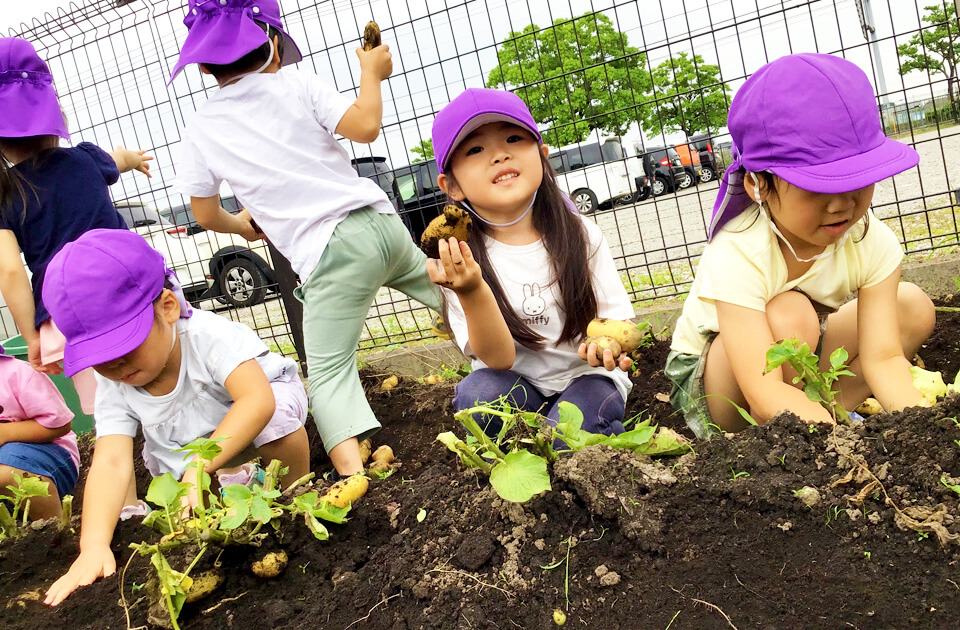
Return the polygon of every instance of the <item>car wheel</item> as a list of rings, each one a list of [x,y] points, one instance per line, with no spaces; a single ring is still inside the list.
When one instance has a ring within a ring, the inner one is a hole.
[[[638,192],[636,198],[638,202],[644,201],[650,197],[651,193],[651,188],[647,187],[642,190]]]
[[[599,203],[595,193],[589,189],[580,189],[573,192],[571,197],[579,212],[584,215],[591,215],[597,210]]]
[[[228,261],[221,270],[218,279],[221,294],[228,304],[235,307],[243,307],[250,306],[260,303],[264,298],[266,282],[264,275],[256,264],[248,259],[238,257]]]
[[[664,177],[657,175],[652,185],[652,193],[654,197],[656,197],[668,192],[669,188],[667,184],[667,181]]]
[[[619,206],[628,205],[634,203],[636,198],[634,193],[629,193],[616,198],[613,203],[615,206]]]
[[[688,188],[693,185],[694,179],[689,173],[685,171],[682,177],[678,180],[677,185],[678,189],[684,189]]]
[[[716,174],[711,167],[703,167],[700,174],[700,183],[706,183],[712,181],[716,178]]]

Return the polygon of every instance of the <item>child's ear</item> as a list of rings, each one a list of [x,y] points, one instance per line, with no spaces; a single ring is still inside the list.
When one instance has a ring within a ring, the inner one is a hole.
[[[207,67],[203,64],[199,64],[200,71],[204,74],[212,74]]]
[[[462,192],[453,180],[452,180],[445,174],[439,174],[437,181],[438,185],[441,189],[444,192],[454,200],[457,201],[462,201],[465,197]]]
[[[164,289],[160,297],[160,309],[163,320],[170,324],[172,324],[179,320],[181,312],[179,301],[170,289]]]
[[[545,158],[549,158],[550,149],[549,148],[546,144],[541,144],[540,146],[540,150],[543,155]]]
[[[277,64],[281,63],[279,38],[279,34],[273,37],[274,49],[274,53],[272,63],[277,63]]]

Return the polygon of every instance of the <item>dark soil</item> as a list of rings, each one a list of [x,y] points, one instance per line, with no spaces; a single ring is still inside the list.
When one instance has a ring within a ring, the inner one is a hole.
[[[873,417],[854,428],[812,430],[793,416],[783,416],[764,427],[696,444],[696,455],[660,462],[595,446],[559,461],[553,468],[553,490],[521,506],[500,501],[483,478],[462,469],[455,456],[434,441],[439,432],[452,429],[450,384],[427,386],[405,381],[388,394],[369,378],[369,396],[384,427],[376,442],[391,444],[403,466],[394,476],[374,483],[343,526],[330,526],[331,540],[319,543],[301,526],[284,527],[284,536],[258,549],[229,549],[220,558],[228,580],[208,599],[185,607],[180,619],[183,629],[304,628],[411,630],[418,628],[555,628],[554,610],[566,611],[568,627],[679,629],[765,628],[954,629],[960,625],[960,544],[950,539],[960,534],[960,497],[940,482],[960,475],[960,432],[952,417],[960,417],[960,399],[953,397],[934,408]],[[77,534],[59,535],[52,526],[0,548],[0,624],[3,629],[128,628],[116,575],[79,590],[55,610],[30,599],[29,593],[42,593],[69,565],[77,551]],[[684,423],[656,394],[670,391],[662,369],[668,346],[663,341],[647,352],[627,409],[679,430]],[[929,369],[941,370],[950,381],[960,366],[957,314],[948,313],[922,355]],[[132,628],[147,624],[146,583],[152,569],[138,556],[129,565],[123,585]],[[283,576],[267,582],[251,576],[250,562],[277,545],[285,548],[291,560]],[[129,521],[119,526],[113,545],[121,568],[130,555],[128,543],[158,538],[151,530]],[[809,508],[794,492],[806,486],[817,495]],[[862,461],[884,485],[878,487],[854,461]],[[927,523],[919,533],[904,524],[910,518]],[[314,470],[330,468],[316,448]]]

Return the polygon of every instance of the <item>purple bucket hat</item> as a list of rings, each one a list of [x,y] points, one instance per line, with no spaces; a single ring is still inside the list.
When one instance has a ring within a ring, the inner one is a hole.
[[[152,328],[154,320],[154,302],[164,289],[165,263],[162,255],[150,247],[144,238],[133,231],[113,229],[96,229],[87,232],[61,249],[48,264],[44,279],[42,293],[45,304],[53,320],[66,338],[64,353],[64,373],[69,377],[86,368],[114,360],[131,352],[144,342]]]
[[[483,125],[491,122],[504,121],[512,122],[530,131],[538,141],[542,142],[541,135],[533,118],[525,103],[516,95],[510,92],[495,89],[471,88],[466,90],[437,113],[432,128],[432,136],[435,155],[439,173],[443,173],[452,152],[470,133]]]
[[[708,241],[729,221],[753,203],[744,188],[745,173],[769,171],[794,186],[816,193],[839,193],[852,191],[880,181],[918,165],[919,157],[915,149],[884,136],[874,91],[864,71],[848,60],[827,54],[803,53],[782,57],[763,66],[748,79],[735,95],[729,112],[727,125],[732,137],[733,161],[722,179],[708,232]]]
[[[281,66],[302,61],[302,54],[290,35],[283,28],[278,0],[189,0],[187,14],[184,20],[188,33],[168,83],[172,81],[185,66],[195,63],[229,64],[267,43],[268,38],[264,30],[257,22],[271,26],[280,31],[283,51]]]
[[[47,65],[40,57],[31,43],[21,38],[0,38],[0,137],[22,137],[44,135],[55,135],[65,139],[70,138],[53,83],[53,77]]]

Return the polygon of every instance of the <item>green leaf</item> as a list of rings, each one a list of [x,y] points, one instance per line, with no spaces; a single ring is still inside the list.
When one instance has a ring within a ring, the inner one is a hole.
[[[192,441],[183,447],[178,449],[174,449],[175,452],[185,452],[184,460],[194,456],[207,462],[211,461],[222,452],[222,449],[217,443],[226,439],[226,437],[214,438],[216,439],[206,438],[198,438]]]
[[[678,455],[691,451],[692,449],[688,441],[684,438],[669,428],[663,427],[659,429],[656,437],[651,441],[645,444],[640,445],[632,450],[638,454],[657,455]]]
[[[169,471],[160,476],[153,478],[149,486],[146,496],[146,500],[161,508],[166,508],[171,506],[178,502],[180,498],[186,494],[187,489]]]
[[[839,347],[831,353],[830,360],[831,367],[836,370],[846,365],[846,363],[849,357],[848,352],[843,347]]]
[[[558,424],[560,423],[567,424],[578,429],[582,429],[583,417],[583,413],[572,403],[565,401],[561,401],[558,406],[559,413]]]
[[[945,476],[941,476],[940,480],[942,484],[954,492],[960,495],[960,485],[953,485],[948,482]]]
[[[238,484],[233,484],[221,488],[222,499],[225,506],[230,506],[238,502],[248,502],[253,496],[251,489],[244,485]]]
[[[333,505],[326,501],[321,501],[317,492],[313,491],[301,495],[294,498],[295,512],[305,513],[318,518],[321,518],[327,521],[339,524],[346,521],[346,516],[349,512],[351,508],[341,508]]]
[[[812,382],[804,385],[803,390],[810,401],[822,403],[825,402],[821,395],[820,390],[821,385],[817,382]]]
[[[219,529],[226,531],[230,531],[237,528],[245,522],[250,513],[250,508],[248,503],[240,501],[226,507],[226,516],[220,522]]]
[[[416,516],[417,522],[421,523],[425,520],[427,513],[425,509],[421,508],[418,512]]]
[[[266,500],[261,497],[252,497],[250,513],[254,521],[265,523],[269,522],[272,518],[272,512]]]
[[[329,533],[325,526],[310,513],[304,513],[305,522],[308,528],[314,535],[316,539],[323,541],[329,539]]]
[[[491,484],[499,496],[508,501],[522,503],[538,494],[552,489],[548,473],[546,460],[526,451],[521,450],[507,454],[502,462],[493,467],[490,474],[490,480]]]

